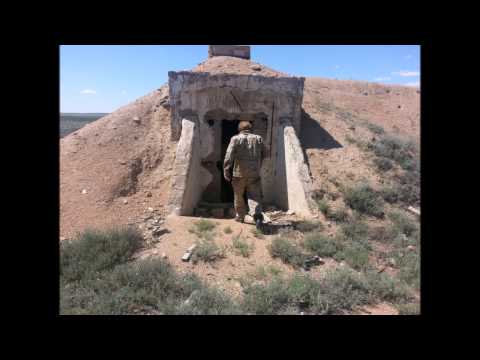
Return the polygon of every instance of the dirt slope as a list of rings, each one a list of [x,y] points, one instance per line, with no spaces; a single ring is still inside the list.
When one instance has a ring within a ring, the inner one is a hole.
[[[60,140],[60,228],[60,235],[67,238],[88,227],[106,228],[133,222],[149,207],[156,209],[162,214],[169,194],[170,179],[176,144],[170,141],[170,124],[169,111],[161,105],[168,95],[167,85],[82,128]],[[302,128],[301,139],[306,152],[316,188],[323,186],[333,177],[352,180],[362,177],[372,178],[374,183],[380,180],[359,149],[345,140],[350,133],[370,135],[358,125],[353,131],[351,126],[364,119],[384,127],[387,131],[419,139],[419,128],[420,96],[417,89],[398,86],[387,86],[363,82],[308,78],[305,85],[303,107],[305,111]],[[198,65],[193,71],[237,73],[248,74],[256,73],[269,76],[286,76],[262,65],[260,71],[252,69],[257,63],[247,60],[228,57],[214,57]],[[343,119],[350,118],[350,122]]]

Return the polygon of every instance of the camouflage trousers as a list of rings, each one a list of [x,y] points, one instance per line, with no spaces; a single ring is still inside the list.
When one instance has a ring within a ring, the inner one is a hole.
[[[261,185],[261,180],[259,177],[255,178],[245,177],[232,177],[232,185],[234,193],[234,205],[237,217],[243,220],[247,213],[253,217],[256,218],[262,214],[262,205],[263,197]],[[248,203],[248,209],[244,199],[245,193]]]

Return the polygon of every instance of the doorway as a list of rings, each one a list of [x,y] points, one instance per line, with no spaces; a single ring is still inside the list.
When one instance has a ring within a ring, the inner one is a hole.
[[[225,203],[233,203],[234,197],[233,189],[231,184],[224,179],[223,174],[223,165],[227,149],[230,142],[231,137],[238,133],[238,126],[239,120],[225,120],[225,119],[221,121],[221,162],[220,166],[221,176],[221,201]]]

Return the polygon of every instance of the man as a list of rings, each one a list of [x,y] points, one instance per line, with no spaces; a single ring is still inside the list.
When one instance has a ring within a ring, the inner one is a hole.
[[[263,197],[262,192],[260,174],[263,159],[265,158],[266,152],[262,137],[251,133],[252,124],[247,121],[240,121],[238,128],[239,134],[232,137],[226,152],[224,163],[224,177],[229,182],[231,181],[234,192],[234,205],[236,213],[235,221],[243,222],[244,218],[247,213],[247,209],[244,198],[245,192],[248,203],[249,213],[254,218],[257,229],[261,230],[262,222],[263,224],[262,205]],[[233,166],[233,179],[230,173]]]

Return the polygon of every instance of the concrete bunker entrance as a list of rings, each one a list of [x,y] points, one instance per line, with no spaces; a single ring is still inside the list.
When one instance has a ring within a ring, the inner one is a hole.
[[[268,116],[264,113],[229,113],[222,110],[214,110],[205,114],[203,123],[211,130],[213,145],[213,149],[206,158],[202,159],[202,166],[209,171],[212,176],[212,180],[204,190],[200,200],[202,204],[209,203],[213,203],[225,208],[233,208],[234,196],[232,185],[224,179],[223,172],[223,166],[226,153],[229,144],[232,137],[238,134],[238,125],[241,119],[245,119],[251,122],[253,127],[252,131],[265,139],[267,133],[268,121]]]

